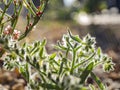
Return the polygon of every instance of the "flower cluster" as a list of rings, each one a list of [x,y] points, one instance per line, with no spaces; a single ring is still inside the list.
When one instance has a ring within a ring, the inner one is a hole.
[[[12,30],[12,27],[9,25],[4,29],[3,34],[5,35],[9,35],[7,36],[12,35],[13,40],[15,40],[19,39],[20,35],[20,31],[16,30]]]
[[[13,39],[15,40],[19,39],[20,35],[20,31],[16,30],[14,30],[13,35]]]
[[[12,28],[9,24],[4,30],[3,34],[4,32],[4,35],[8,35],[12,34]]]

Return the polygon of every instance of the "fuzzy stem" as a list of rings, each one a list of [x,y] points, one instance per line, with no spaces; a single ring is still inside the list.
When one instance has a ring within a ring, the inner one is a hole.
[[[73,56],[72,63],[71,69],[70,73],[73,74],[73,72],[74,68],[73,70],[76,59],[76,52],[73,48],[73,54],[72,58]]]

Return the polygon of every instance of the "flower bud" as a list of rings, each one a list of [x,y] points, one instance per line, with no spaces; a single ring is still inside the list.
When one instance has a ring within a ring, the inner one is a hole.
[[[15,40],[19,38],[20,36],[20,31],[16,30],[14,30],[13,35],[13,39],[15,39]]]
[[[12,33],[12,28],[9,24],[5,29],[3,33],[6,35],[8,35]]]

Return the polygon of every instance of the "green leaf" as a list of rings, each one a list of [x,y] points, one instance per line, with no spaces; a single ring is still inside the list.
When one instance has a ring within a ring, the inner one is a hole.
[[[59,48],[66,51],[68,49],[66,47],[62,46],[60,42],[58,42],[58,48]]]
[[[62,60],[59,71],[59,75],[60,75],[63,69],[64,60],[63,62]]]
[[[91,71],[91,76],[95,81],[99,87],[100,89],[101,90],[105,90],[105,86],[104,85],[96,75],[92,72]]]
[[[89,85],[90,89],[91,90],[95,90],[95,87],[91,84]]]
[[[97,54],[100,55],[101,54],[101,50],[100,46],[97,50]]]
[[[36,48],[32,53],[31,55],[33,55],[39,51],[39,48]]]
[[[40,50],[39,56],[41,57],[39,58],[43,58],[43,53],[44,51],[43,46]]]
[[[92,55],[87,58],[87,59],[82,61],[74,66],[74,69],[79,67],[79,66],[83,64],[94,57],[95,53],[92,54]],[[81,57],[82,57],[82,56],[81,55]]]
[[[26,78],[29,83],[29,71],[28,67],[29,69],[28,64],[27,62],[25,66],[26,70],[25,72],[26,74]]]
[[[23,48],[27,47],[27,43],[24,43],[23,46]]]
[[[20,69],[21,74],[22,74],[27,81],[28,83],[29,81],[29,72],[28,67],[28,63],[26,63],[25,66],[21,66]]]
[[[22,48],[21,51],[22,55],[25,55],[25,49]]]
[[[69,35],[71,38],[79,43],[83,42],[82,41],[79,37],[80,36],[73,36],[71,32],[70,31],[69,29],[68,31]]]
[[[37,47],[38,45],[38,43],[36,41],[34,44],[34,47]]]
[[[83,84],[87,78],[88,76],[91,72],[93,68],[94,64],[92,61],[85,69],[81,75],[80,78],[81,79],[80,84]]]
[[[52,53],[54,54],[51,54],[49,58],[51,59],[49,60],[53,60],[56,56],[56,53]]]
[[[42,3],[41,6],[38,11],[43,11],[45,6],[45,3]]]
[[[23,67],[20,67],[20,71],[22,75],[26,78],[26,76],[25,71]]]
[[[88,90],[88,88],[84,87],[83,87],[78,90]]]
[[[36,15],[34,11],[31,7],[26,0],[23,0],[23,4],[26,8],[27,9],[28,9],[30,13],[34,16]]]
[[[15,60],[17,57],[17,56],[15,52],[11,52],[11,58]]]
[[[41,46],[45,46],[47,42],[47,41],[48,40],[44,39],[41,44]]]

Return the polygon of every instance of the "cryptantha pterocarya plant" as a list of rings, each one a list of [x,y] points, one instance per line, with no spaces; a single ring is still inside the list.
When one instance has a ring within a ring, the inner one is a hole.
[[[22,47],[21,47],[17,44],[13,45],[13,48],[10,53],[7,54],[5,58],[5,65],[7,69],[17,68],[22,75],[23,75],[25,79],[28,83],[28,88],[30,88],[34,90],[60,90],[88,90],[89,88],[88,86],[92,87],[90,88],[96,88],[92,85],[87,85],[86,80],[90,77],[94,80],[100,89],[101,90],[105,90],[105,86],[100,80],[94,73],[93,70],[96,66],[101,65],[102,65],[103,69],[105,72],[110,72],[108,71],[113,70],[113,66],[112,59],[105,54],[102,53],[101,49],[96,47],[95,43],[95,38],[91,37],[89,34],[87,35],[82,39],[81,40],[78,36],[74,35],[69,31],[66,35],[63,35],[62,42],[58,42],[58,44],[54,47],[58,50],[56,52],[51,54],[47,54],[47,52],[45,48],[46,40],[41,41],[43,42],[38,41],[32,44],[30,44],[24,43]]]
[[[103,69],[106,72],[110,72],[108,71],[113,70],[113,66],[112,59],[105,54],[102,53],[101,48],[97,48],[95,44],[96,44],[95,39],[88,34],[82,39],[80,39],[78,35],[73,35],[70,31],[65,35],[63,35],[62,42],[58,41],[58,44],[54,46],[56,50],[55,53],[48,54],[46,48],[45,49],[46,41],[46,40],[33,42],[33,44],[25,43],[22,46],[19,41],[25,38],[36,24],[37,24],[45,9],[47,5],[48,0],[40,0],[40,5],[39,7],[35,7],[34,3],[30,0],[0,0],[0,4],[4,4],[4,9],[0,9],[0,59],[4,61],[3,69],[4,68],[5,68],[9,70],[14,70],[14,69],[22,75],[27,82],[27,86],[28,90],[89,90],[89,88],[92,90],[96,90],[96,87],[94,87],[94,84],[87,84],[86,80],[90,77],[95,81],[98,86],[99,90],[106,90],[106,87],[95,74],[93,71],[98,65],[102,65]],[[28,11],[26,22],[27,21],[26,27],[23,33],[21,35],[20,31],[16,30],[15,30],[23,5]],[[13,15],[9,15],[6,13],[8,9],[11,4],[14,6],[14,11]]]

